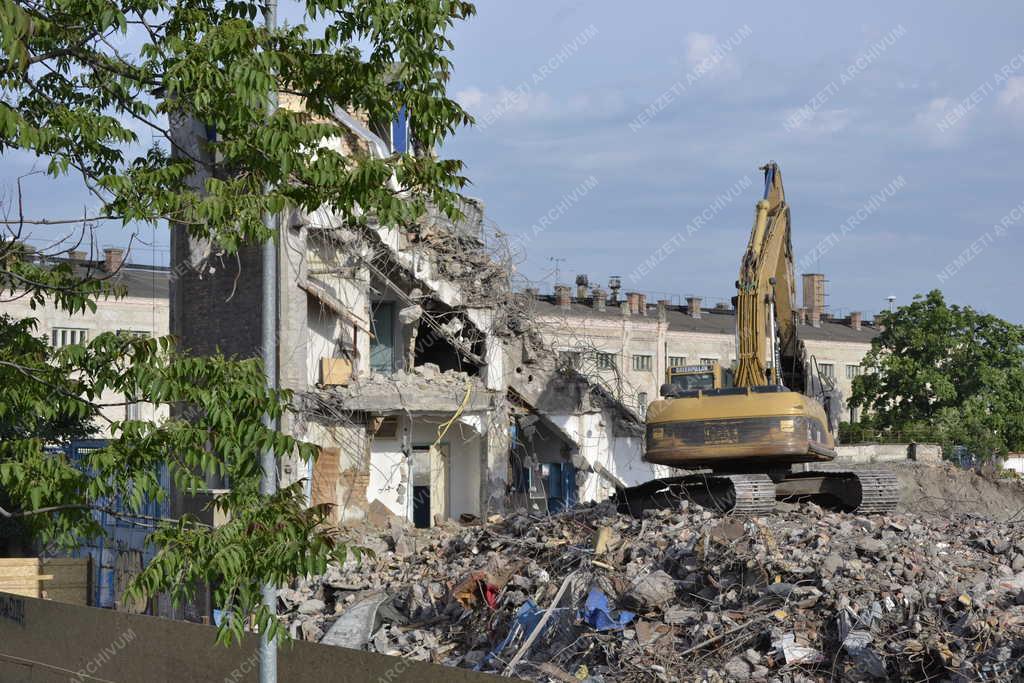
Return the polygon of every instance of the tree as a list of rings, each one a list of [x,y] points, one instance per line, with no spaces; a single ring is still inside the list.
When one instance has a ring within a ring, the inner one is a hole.
[[[54,410],[53,398],[59,394],[76,394],[80,389],[75,379],[63,375],[47,361],[52,354],[47,338],[35,335],[35,320],[15,320],[4,314],[0,314],[0,443],[36,437],[42,442],[57,447],[65,446],[74,440],[91,436],[97,431],[94,422],[95,410],[89,409],[84,412],[75,404],[72,411]],[[11,519],[0,516],[0,555],[18,555],[28,552],[32,545],[31,528],[21,519]],[[47,376],[47,381],[28,384],[22,381],[21,368],[31,368],[32,372]],[[0,508],[11,508],[12,502],[8,493],[0,485]],[[8,389],[17,386],[23,391],[13,392]],[[41,404],[45,410],[37,409]]]
[[[72,313],[94,308],[99,297],[120,295],[101,272],[84,274],[24,248],[22,241],[33,226],[81,223],[83,232],[100,223],[177,225],[194,237],[212,238],[226,252],[275,237],[263,224],[263,214],[329,207],[348,222],[412,223],[431,204],[455,218],[458,192],[466,183],[460,162],[425,154],[343,154],[321,143],[347,134],[338,111],[359,112],[372,121],[389,121],[403,108],[410,113],[410,136],[421,149],[433,150],[446,135],[472,120],[444,91],[450,71],[448,30],[475,11],[471,4],[455,0],[311,0],[291,6],[308,22],[268,30],[261,21],[262,2],[241,0],[0,0],[0,151],[23,150],[40,156],[51,178],[79,177],[97,203],[87,217],[35,215],[19,202],[4,224],[10,229],[0,240],[0,291]],[[110,444],[76,463],[49,451],[34,421],[18,422],[19,436],[0,443],[0,485],[8,490],[12,504],[0,516],[27,520],[43,539],[71,546],[98,530],[91,514],[116,494],[124,499],[127,512],[139,521],[145,499],[162,496],[156,471],[163,465],[184,490],[202,489],[206,473],[229,477],[232,487],[215,502],[231,519],[215,530],[191,520],[148,520],[160,552],[130,588],[136,598],[166,591],[183,600],[198,580],[214,585],[226,615],[219,637],[239,636],[249,616],[276,635],[278,621],[260,605],[259,585],[322,570],[347,547],[322,526],[324,509],[306,509],[299,485],[285,488],[269,500],[258,495],[260,450],[312,459],[314,448],[262,426],[261,416],[288,410],[290,394],[266,390],[257,359],[189,358],[176,352],[170,339],[139,339],[106,334],[31,362],[8,355],[0,360],[8,371],[0,395],[0,411],[35,410],[48,418],[91,414],[105,389],[159,405],[177,405],[180,417],[158,424],[135,421],[112,422]],[[210,126],[209,163],[173,146],[168,118],[188,117]],[[13,336],[15,349],[27,347],[32,324],[0,319],[0,336]],[[302,106],[266,113],[271,90],[298,97]],[[211,171],[201,188],[190,185],[198,170]]]
[[[910,434],[912,438],[940,440],[945,446],[962,445],[982,459],[1024,448],[1024,327],[966,307],[947,305],[941,292],[935,289],[925,296],[917,295],[911,304],[880,316],[884,329],[872,342],[872,348],[863,360],[866,373],[854,379],[850,406],[863,409],[862,425],[870,429]]]

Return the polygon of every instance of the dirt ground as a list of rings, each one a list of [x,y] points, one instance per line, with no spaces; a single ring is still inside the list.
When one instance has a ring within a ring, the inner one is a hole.
[[[914,513],[947,516],[951,513],[967,513],[999,521],[1024,521],[1024,483],[1010,479],[991,479],[950,464],[928,465],[908,462],[886,466],[896,471],[902,486],[899,510]]]

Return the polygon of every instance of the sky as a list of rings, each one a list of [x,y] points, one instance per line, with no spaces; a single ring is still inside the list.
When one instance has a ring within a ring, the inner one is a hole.
[[[834,3],[778,2],[685,3],[656,0],[628,5],[604,0],[479,0],[477,16],[455,27],[451,94],[478,119],[476,127],[459,130],[440,150],[442,156],[462,159],[472,183],[467,193],[484,201],[490,223],[517,245],[520,278],[549,291],[556,279],[571,285],[577,273],[586,273],[593,284],[605,285],[611,275],[621,276],[624,288],[675,300],[698,294],[709,304],[731,297],[762,183],[759,167],[771,159],[780,164],[791,209],[797,272],[825,272],[829,305],[836,316],[855,310],[873,313],[938,287],[950,301],[1024,323],[1020,258],[1024,253],[1024,186],[1019,181],[1024,135],[1024,6],[1017,3],[887,2]],[[23,181],[27,208],[67,215],[89,210],[90,199],[70,181],[56,184],[36,175]],[[132,260],[167,264],[166,228],[143,228]],[[5,153],[0,181],[7,188],[37,161]],[[115,246],[125,237],[109,229],[98,237],[98,246]],[[37,243],[58,236],[60,228],[39,229]]]
[[[1018,164],[1024,150],[1024,40],[1020,36],[1024,6],[1017,3],[838,3],[774,2],[685,3],[551,2],[483,0],[476,17],[456,28],[452,93],[478,119],[476,128],[460,130],[443,148],[443,155],[464,160],[473,185],[468,192],[484,200],[489,217],[526,252],[519,272],[549,292],[557,265],[560,280],[571,285],[577,272],[604,286],[610,275],[621,275],[624,288],[675,298],[701,294],[707,302],[730,298],[763,184],[758,167],[772,159],[781,166],[791,212],[797,272],[824,272],[828,279],[828,302],[834,314],[878,311],[938,287],[949,301],[1024,322],[1020,257],[1024,255],[1024,192]]]

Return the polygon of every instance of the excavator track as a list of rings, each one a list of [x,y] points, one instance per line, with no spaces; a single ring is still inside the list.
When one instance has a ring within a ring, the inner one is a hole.
[[[644,509],[677,507],[684,501],[691,501],[704,507],[727,513],[742,515],[755,515],[772,513],[775,509],[776,495],[775,487],[770,477],[764,474],[724,474],[703,473],[650,481],[637,486],[619,490],[615,496],[620,510],[640,517]]]
[[[775,486],[770,477],[763,474],[736,474],[734,475],[717,475],[713,478],[727,480],[731,483],[733,491],[732,497],[733,503],[731,509],[725,511],[740,515],[754,515],[770,513],[774,511],[776,504],[776,495]]]
[[[845,487],[848,493],[846,500],[847,505],[862,514],[879,514],[893,511],[899,502],[900,494],[900,485],[895,473],[884,469],[851,469],[836,465],[815,465],[803,474],[808,475],[819,475],[848,482]]]
[[[616,498],[620,510],[640,517],[644,509],[678,507],[685,500],[720,512],[738,515],[768,515],[775,511],[777,498],[790,501],[813,500],[828,508],[866,514],[890,513],[899,503],[899,483],[894,473],[883,469],[851,469],[837,465],[821,464],[810,469],[791,472],[775,481],[768,475],[759,473],[729,474],[708,472],[656,480],[617,491]]]

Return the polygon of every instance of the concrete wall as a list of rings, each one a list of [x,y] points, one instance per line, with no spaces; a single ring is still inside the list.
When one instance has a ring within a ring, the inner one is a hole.
[[[579,446],[574,462],[577,468],[577,489],[578,501],[582,503],[605,500],[615,492],[614,486],[593,469],[599,465],[628,485],[633,485],[648,481],[659,476],[665,476],[663,469],[642,461],[642,439],[638,436],[623,436],[614,434],[609,420],[604,413],[592,413],[552,415],[551,420],[563,429]]]
[[[870,344],[814,340],[805,340],[805,346],[808,354],[816,357],[819,367],[823,363],[832,364],[834,368],[836,388],[841,392],[844,404],[841,419],[845,421],[852,421],[849,409],[845,407],[845,403],[852,394],[852,378],[847,376],[847,366],[859,368],[864,356],[870,349]]]
[[[53,683],[68,681],[118,683],[177,683],[182,681],[253,682],[258,681],[258,638],[250,633],[239,646],[216,646],[214,627],[23,597],[0,593],[0,680],[4,683]],[[431,681],[461,683],[492,681],[492,677],[470,671],[355,650],[303,642],[292,642],[278,651],[278,679],[281,683],[338,680],[363,681]]]

